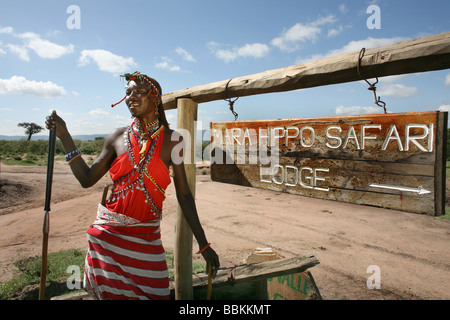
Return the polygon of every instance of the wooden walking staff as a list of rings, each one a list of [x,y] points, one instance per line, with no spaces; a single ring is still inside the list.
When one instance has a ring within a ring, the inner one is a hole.
[[[52,129],[54,130],[50,130],[49,137],[49,148],[48,153],[47,172],[46,191],[44,211],[45,211],[43,227],[43,233],[42,252],[40,288],[39,291],[39,300],[44,300],[45,298],[46,277],[47,267],[48,236],[49,235],[50,219],[49,213],[50,211],[50,204],[52,184],[53,177],[54,157],[55,153],[56,133],[56,129]]]

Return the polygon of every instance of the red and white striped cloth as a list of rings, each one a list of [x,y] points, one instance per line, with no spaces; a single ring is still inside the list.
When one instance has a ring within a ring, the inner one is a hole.
[[[84,289],[96,298],[101,300],[106,299],[120,300],[128,299],[144,300],[153,299],[169,299],[170,294],[169,285],[169,278],[166,261],[166,257],[160,236],[160,220],[140,221],[125,215],[115,213],[108,210],[100,204],[98,209],[97,218],[87,231],[89,247],[85,262]]]

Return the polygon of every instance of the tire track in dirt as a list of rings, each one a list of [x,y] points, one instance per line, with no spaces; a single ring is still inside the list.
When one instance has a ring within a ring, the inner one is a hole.
[[[287,257],[312,253],[320,262],[311,271],[324,299],[450,299],[447,285],[450,281],[449,264],[450,222],[432,217],[303,197],[270,191],[212,182],[209,176],[197,175],[196,202],[201,221],[210,242],[219,255],[223,267],[230,267],[240,264],[258,247],[270,247]],[[86,244],[85,230],[95,217],[96,204],[100,199],[103,182],[90,189],[82,189],[66,165],[57,168],[53,187],[50,249],[82,247]],[[0,235],[2,244],[9,247],[0,247],[3,262],[10,263],[15,259],[40,253],[43,210],[45,168],[33,168],[39,172],[33,175],[29,168],[21,178],[18,170],[8,168],[18,181],[29,180],[41,195],[33,200],[23,198],[26,211],[14,206],[11,216],[0,216],[5,233]],[[177,203],[173,182],[167,190],[161,227],[164,247],[173,251]],[[366,272],[368,265],[379,265],[381,269],[381,290],[368,290],[366,283],[369,276]],[[194,239],[193,258],[202,260],[201,256],[194,254],[197,250]],[[8,173],[2,170],[2,178]],[[6,271],[2,262],[2,272]]]
[[[385,299],[394,300],[417,299],[433,299],[433,297],[426,294],[421,295],[411,292],[407,292],[402,290],[396,285],[386,281],[382,281],[382,290],[374,290],[367,289],[366,282],[369,276],[363,272],[358,273],[352,269],[344,270],[334,266],[326,261],[327,259],[323,254],[314,252],[316,248],[307,252],[313,251],[320,264],[311,270],[321,293],[325,299],[358,299],[354,297],[361,297],[364,299]],[[274,245],[274,241],[261,241],[260,236],[255,234],[245,235],[237,231],[231,231],[227,228],[213,227],[208,225],[206,228],[213,232],[215,240],[224,236],[238,238],[242,248],[246,247],[250,249],[260,247],[270,247],[286,257],[304,254],[306,251],[293,250],[291,245],[287,246]],[[371,250],[380,251],[383,255],[386,253],[390,254],[389,260],[398,260],[398,253],[394,252],[389,252],[383,248],[375,247],[370,247]],[[329,280],[324,280],[324,274],[333,274],[333,278]],[[352,248],[352,250],[359,250],[368,245],[364,244],[358,244],[360,248]],[[417,258],[416,261],[427,264],[430,261],[419,261]],[[342,293],[341,288],[345,287],[347,292]],[[410,257],[406,257],[408,265]],[[327,247],[326,251],[334,249]],[[222,236],[217,236],[219,231]],[[403,254],[400,258],[406,258]],[[243,239],[246,245],[243,245]]]
[[[313,275],[320,274],[319,280],[315,275],[317,284],[324,283],[328,286],[332,282],[346,283],[348,291],[357,290],[360,297],[392,299],[432,299],[449,297],[449,293],[441,287],[443,283],[449,283],[450,279],[447,275],[450,267],[447,261],[448,253],[443,257],[439,257],[442,253],[437,249],[435,253],[430,252],[434,239],[433,228],[437,230],[439,236],[448,238],[448,223],[436,220],[432,217],[381,210],[377,208],[340,204],[329,201],[321,201],[320,211],[314,206],[305,205],[316,201],[279,193],[267,192],[243,187],[231,186],[232,192],[222,194],[221,198],[214,201],[209,198],[208,209],[208,219],[204,228],[213,229],[224,235],[251,243],[257,246],[271,247],[287,257],[313,252],[321,263],[312,270]],[[383,282],[382,291],[369,290],[365,284],[370,274],[366,274],[367,266],[380,264]],[[207,190],[214,188],[206,183],[198,192],[201,202],[208,200]],[[339,280],[321,281],[320,277],[325,278],[327,273],[332,272]],[[428,284],[412,279],[424,277],[424,273],[428,275]],[[430,233],[426,231],[421,220],[427,221],[431,228]],[[224,203],[230,203],[231,211],[223,212]],[[374,215],[382,211],[387,212],[374,220]],[[331,292],[339,290],[339,286],[333,284],[333,290],[324,290]],[[411,224],[416,224],[419,233],[415,234]],[[340,298],[334,293],[330,293],[327,298]],[[276,224],[278,232],[274,234],[270,231]],[[427,235],[427,240],[419,241],[422,234]],[[242,225],[246,226],[247,233],[241,232]],[[389,227],[379,224],[385,219]],[[355,210],[362,211],[361,215],[355,214]],[[367,237],[366,232],[373,235]],[[342,206],[344,210],[337,210]]]

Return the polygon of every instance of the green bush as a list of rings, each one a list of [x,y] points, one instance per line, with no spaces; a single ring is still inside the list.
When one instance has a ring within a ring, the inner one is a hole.
[[[44,140],[30,141],[24,139],[20,140],[0,140],[0,156],[2,159],[11,158],[23,158],[24,155],[44,156],[48,154],[48,141]],[[105,138],[99,137],[94,140],[86,141],[76,139],[73,141],[83,154],[92,155],[98,155],[101,153],[104,143]],[[58,138],[55,145],[55,154],[60,155],[66,154],[66,153],[61,142]]]
[[[83,141],[79,144],[79,148],[82,153],[92,155],[96,154],[96,155],[100,154],[103,148],[104,142],[104,138],[96,138],[95,140]]]

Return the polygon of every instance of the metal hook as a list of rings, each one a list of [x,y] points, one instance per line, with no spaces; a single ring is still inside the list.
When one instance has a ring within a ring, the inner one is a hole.
[[[377,96],[376,91],[376,86],[375,86],[378,82],[378,77],[376,77],[376,81],[372,84],[366,79],[365,78],[361,76],[360,70],[362,57],[363,57],[365,52],[365,48],[362,48],[359,54],[358,62],[357,67],[357,71],[360,78],[364,80],[369,86],[368,90],[374,91],[373,92],[374,96],[376,105],[383,108],[385,113],[387,112],[386,109],[386,103],[382,101],[381,100],[379,96]]]
[[[226,86],[225,91],[226,89],[226,93],[228,97],[228,98],[224,100],[228,101],[230,110],[233,114],[235,118],[235,122],[238,118],[238,114],[234,111],[234,104],[239,98],[238,96],[236,99],[232,100],[231,99],[228,92],[228,86],[232,79],[231,79],[227,82]]]

